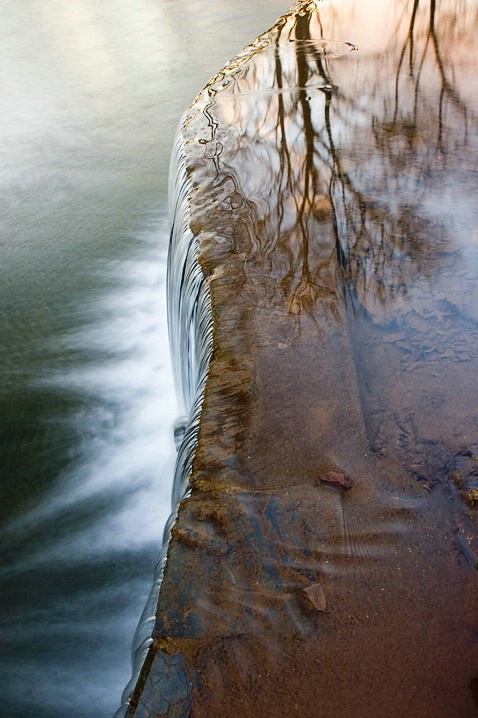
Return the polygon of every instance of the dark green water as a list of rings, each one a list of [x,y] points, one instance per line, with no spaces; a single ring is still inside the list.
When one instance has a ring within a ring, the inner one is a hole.
[[[167,175],[174,132],[181,113],[215,70],[287,8],[280,2],[205,3],[135,0],[116,3],[2,0],[0,34],[2,112],[0,117],[2,406],[1,541],[2,546],[1,653],[2,716],[6,718],[74,718],[112,715],[130,672],[130,648],[135,628],[151,584],[153,567],[170,507],[170,489],[174,451],[171,426],[177,411],[170,375],[164,292],[167,243]]]

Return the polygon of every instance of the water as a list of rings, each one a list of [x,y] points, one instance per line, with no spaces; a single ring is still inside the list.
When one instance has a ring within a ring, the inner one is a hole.
[[[168,168],[175,130],[181,113],[210,75],[263,26],[271,25],[284,8],[279,2],[244,3],[236,10],[223,1],[212,7],[201,0],[191,9],[187,2],[164,3],[130,0],[114,7],[86,0],[70,3],[3,0],[1,33],[2,91],[1,141],[2,247],[1,305],[2,369],[2,654],[1,661],[2,713],[6,718],[112,716],[130,675],[130,655],[134,632],[150,589],[170,503],[174,459],[173,424],[178,413],[169,363],[165,303]]]
[[[212,73],[286,9],[281,3],[217,3],[153,2],[130,0],[114,8],[87,0],[70,3],[3,0],[2,7],[2,198],[3,202],[2,301],[4,471],[2,475],[2,714],[8,717],[112,716],[130,674],[130,646],[148,593],[170,503],[174,456],[173,423],[178,413],[170,374],[165,322],[166,186],[175,126],[183,110]],[[334,487],[323,486],[324,552],[307,565],[293,552],[285,581],[296,590],[297,575],[321,567],[328,604],[353,600],[353,576],[372,576],[379,591],[383,575],[369,573],[394,541],[413,539],[411,559],[399,552],[399,569],[416,559],[416,585],[421,585],[422,566],[435,574],[424,583],[446,616],[448,598],[472,580],[477,546],[465,499],[475,484],[476,233],[474,156],[476,152],[476,64],[473,60],[476,15],[473,3],[421,3],[413,31],[407,34],[405,5],[397,1],[391,14],[382,2],[369,4],[367,17],[351,1],[345,14],[327,14],[327,36],[357,45],[362,55],[336,41],[328,54],[333,72],[314,73],[313,42],[268,55],[267,75],[281,62],[290,85],[269,81],[261,103],[254,92],[232,99],[224,90],[215,118],[242,129],[251,140],[250,157],[263,151],[282,94],[287,111],[286,144],[292,146],[307,111],[323,185],[316,192],[317,223],[334,230],[318,248],[289,234],[266,236],[240,258],[238,277],[246,269],[252,295],[244,295],[266,327],[259,376],[281,423],[260,415],[238,465],[245,476],[267,476],[271,469],[262,462],[266,439],[274,462],[278,504],[272,508],[249,496],[239,508],[234,536],[245,537],[250,516],[259,507],[273,524],[289,514],[287,492],[297,452],[309,458],[304,480],[314,483],[322,445],[308,428],[312,415],[331,457],[359,474],[355,488],[341,501]],[[276,716],[285,708],[284,685],[302,689],[283,656],[272,651],[253,661],[230,650],[224,684],[219,677],[211,694],[219,705],[236,691],[249,700],[262,698],[247,690],[249,675],[258,665],[276,672]],[[357,447],[371,447],[376,460],[407,465],[413,482],[395,505],[359,494],[370,463],[357,463]],[[296,367],[317,376],[316,323],[332,326],[339,315],[345,322],[344,342],[322,350],[331,388],[327,396],[316,397],[318,384],[309,382],[291,403],[281,388],[299,383]],[[391,618],[412,610],[430,626],[427,602],[415,608],[416,593],[394,577],[396,593],[381,599],[390,636],[398,634]],[[235,609],[261,607],[265,595],[248,589],[248,570],[238,561],[221,576]],[[257,216],[272,209],[267,170],[249,173],[246,161],[240,177],[248,197],[258,197]],[[300,195],[303,170],[296,165],[286,185],[283,156],[277,151],[271,187]],[[470,666],[448,663],[441,649],[432,670],[457,686]],[[381,617],[372,631],[355,629],[364,660],[384,634]],[[310,488],[304,526],[316,526],[315,489]],[[404,656],[417,642],[412,619],[400,645]],[[206,159],[221,164],[221,136],[206,147]],[[319,398],[339,415],[349,414],[341,425],[316,409]],[[400,696],[399,670],[378,686],[377,702],[388,684]],[[273,570],[282,545],[273,532],[267,538]],[[272,219],[290,230],[294,201]],[[242,206],[226,185],[222,198],[233,212]],[[399,242],[373,245],[381,229]],[[381,546],[360,511],[381,528]],[[409,253],[401,240],[410,233],[417,239]],[[228,624],[231,614],[218,612],[211,620]],[[244,675],[226,685],[237,666],[245,667]],[[340,647],[322,660],[344,660]],[[343,366],[347,383],[341,388],[336,366]],[[344,685],[328,691],[343,696],[353,679]],[[188,377],[185,394],[193,395],[195,378]],[[252,564],[262,571],[264,560],[259,551]],[[447,574],[459,579],[444,592]],[[360,425],[356,444],[349,431]],[[208,596],[206,580],[195,583]],[[241,90],[252,79],[240,75]],[[350,380],[355,367],[359,389]],[[302,714],[313,715],[315,701]]]
[[[31,381],[31,392],[51,397],[53,407],[45,421],[44,433],[61,436],[60,425],[74,440],[76,455],[50,482],[38,499],[5,524],[2,533],[5,564],[2,573],[3,591],[4,646],[9,649],[8,664],[3,666],[3,684],[18,701],[8,706],[11,715],[31,714],[50,715],[83,714],[78,706],[78,682],[85,687],[80,694],[107,713],[117,700],[125,680],[133,631],[149,589],[151,566],[157,552],[161,528],[168,516],[173,454],[171,420],[175,406],[167,355],[164,299],[165,261],[158,247],[167,235],[164,227],[136,239],[135,259],[114,261],[96,270],[100,281],[110,284],[112,288],[84,303],[80,313],[85,324],[75,332],[42,346],[43,354],[49,357],[49,371]],[[66,393],[77,399],[77,409],[65,417],[54,411]],[[98,673],[104,685],[98,686]]]
[[[305,3],[237,56],[211,80],[187,113],[181,129],[179,165],[191,170],[176,212],[183,242],[199,259],[209,289],[214,326],[214,344],[188,495],[175,526],[154,629],[155,642],[128,715],[149,715],[151,704],[186,715],[221,716],[265,715],[390,716],[415,715],[446,718],[476,714],[478,567],[476,399],[477,328],[476,169],[473,159],[477,150],[476,53],[472,52],[478,15],[474,3],[388,1],[361,10],[350,2]],[[188,345],[195,316],[189,305],[177,347]],[[193,383],[187,363],[183,362],[186,394]]]

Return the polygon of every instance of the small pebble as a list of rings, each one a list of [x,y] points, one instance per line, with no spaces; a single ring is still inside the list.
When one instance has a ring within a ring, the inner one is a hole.
[[[325,474],[320,477],[320,481],[338,484],[347,489],[352,488],[352,483],[350,479],[348,479],[344,473],[331,471]]]

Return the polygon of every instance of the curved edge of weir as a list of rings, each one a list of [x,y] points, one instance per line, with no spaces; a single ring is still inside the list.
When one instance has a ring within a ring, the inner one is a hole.
[[[441,14],[434,0],[402,9],[401,0],[384,0],[391,26],[397,17],[397,36],[357,53],[348,38],[326,40],[339,31],[353,34],[358,19],[322,1],[301,1],[233,59],[202,90],[180,123],[172,156],[169,189],[171,234],[168,261],[168,324],[175,382],[183,416],[174,427],[178,451],[169,518],[151,592],[133,642],[133,674],[115,718],[174,716],[206,718],[303,715],[342,718],[418,715],[422,718],[455,718],[472,712],[478,704],[478,639],[477,610],[478,525],[474,503],[478,442],[449,427],[451,415],[438,409],[459,396],[469,423],[475,416],[473,370],[457,369],[448,315],[454,297],[434,299],[432,282],[449,284],[462,255],[469,269],[478,258],[475,248],[456,251],[453,223],[448,236],[419,192],[424,184],[432,195],[444,184],[438,155],[424,152],[437,78],[444,80],[439,103],[449,96],[453,122],[437,127],[441,154],[448,140],[453,152],[467,156],[471,122],[439,47]],[[397,116],[408,100],[399,96],[404,53],[399,41],[410,13],[411,44],[425,69],[411,95],[417,136],[410,142],[410,121]],[[422,338],[424,321],[441,344],[431,378],[424,372],[421,357],[434,352]],[[478,332],[468,324],[473,307],[452,318],[468,336],[467,352],[478,354]],[[397,172],[396,151],[417,165]],[[457,177],[465,164],[458,159],[446,169]],[[412,181],[424,164],[422,185]],[[436,384],[446,387],[438,401]],[[422,394],[432,403],[425,412]],[[428,41],[421,29],[429,21]],[[392,120],[386,113],[397,102]],[[431,264],[433,278],[422,271]]]
[[[186,168],[184,149],[183,126],[187,118],[185,114],[179,125],[171,160],[169,186],[170,242],[168,256],[167,285],[169,339],[176,391],[183,415],[175,423],[174,432],[177,454],[173,480],[171,501],[172,511],[163,531],[163,543],[154,571],[154,581],[135,633],[132,649],[132,677],[124,690],[120,707],[113,718],[123,718],[127,712],[131,696],[153,641],[152,637],[160,589],[167,559],[168,546],[180,503],[188,494],[190,477],[194,455],[196,449],[200,418],[213,342],[213,320],[210,293],[199,262],[199,242],[190,229],[189,198],[193,190]]]
[[[160,589],[166,563],[169,543],[180,503],[188,495],[190,475],[196,447],[208,370],[213,348],[213,318],[210,292],[199,261],[199,241],[191,230],[189,201],[194,189],[189,179],[184,148],[184,128],[194,107],[208,86],[214,83],[218,75],[214,75],[179,123],[171,158],[168,191],[169,203],[170,241],[168,256],[167,289],[169,341],[176,392],[183,415],[175,423],[174,434],[178,453],[175,467],[172,490],[172,511],[163,531],[163,543],[154,571],[154,581],[135,633],[132,648],[132,676],[124,690],[119,708],[113,718],[123,718],[128,710],[130,699],[153,641],[153,632]],[[227,64],[224,69],[233,68],[259,49],[271,31],[266,31]],[[292,7],[288,14],[294,13],[294,8],[305,7],[311,3],[301,1]]]

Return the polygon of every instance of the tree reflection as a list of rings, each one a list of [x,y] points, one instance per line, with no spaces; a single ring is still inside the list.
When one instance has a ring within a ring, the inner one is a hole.
[[[465,37],[470,38],[470,25],[478,26],[478,11],[461,0],[451,3],[437,1],[396,2],[396,8],[403,10],[385,53],[361,59],[359,55],[336,59],[352,50],[347,45],[324,40],[331,30],[320,18],[320,4],[303,4],[301,13],[284,17],[243,62],[216,77],[209,87],[210,102],[205,109],[211,136],[205,141],[206,155],[214,164],[214,187],[233,187],[232,195],[222,192],[221,199],[239,233],[246,237],[248,281],[270,300],[286,304],[288,312],[299,316],[303,310],[316,319],[330,313],[337,317],[345,293],[355,307],[384,317],[418,277],[432,275],[436,255],[448,251],[450,225],[426,209],[451,170],[460,174],[460,162],[470,143],[470,130],[475,118],[463,87],[465,73],[457,72],[454,63],[466,63]]]
[[[409,286],[421,276],[432,276],[437,256],[452,249],[450,238],[453,222],[430,211],[430,198],[434,201],[454,174],[460,174],[460,165],[469,145],[470,119],[476,119],[461,94],[466,72],[455,72],[454,60],[466,63],[466,50],[459,45],[470,38],[470,23],[477,24],[477,13],[463,2],[449,3],[415,1],[404,5],[401,19],[391,36],[388,52],[370,62],[370,75],[375,78],[367,92],[366,130],[358,135],[353,98],[346,98],[339,92],[334,107],[336,123],[338,114],[349,124],[350,135],[362,142],[367,151],[363,154],[345,143],[332,155],[346,158],[353,167],[353,176],[344,176],[339,164],[335,172],[339,187],[336,194],[342,201],[341,212],[345,219],[338,239],[344,249],[346,277],[360,303],[373,313],[393,308],[395,299],[405,296]],[[341,102],[348,106],[347,118],[339,108]],[[393,101],[390,85],[394,76]]]

